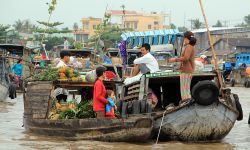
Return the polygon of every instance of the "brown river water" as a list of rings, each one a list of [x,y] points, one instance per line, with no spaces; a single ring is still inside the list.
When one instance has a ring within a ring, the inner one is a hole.
[[[242,87],[236,87],[232,88],[233,92],[238,94],[240,99],[241,104],[243,108],[244,116],[243,120],[235,123],[235,125],[231,131],[222,141],[214,143],[185,143],[176,141],[164,142],[160,142],[156,145],[154,140],[149,141],[146,143],[110,143],[94,141],[67,141],[67,140],[54,137],[42,136],[29,133],[26,133],[22,123],[23,111],[23,102],[22,95],[18,95],[18,98],[13,100],[9,99],[3,102],[0,102],[0,150],[31,150],[35,149],[42,150],[68,150],[66,149],[75,150],[94,150],[115,149],[123,150],[127,149],[160,150],[166,149],[181,150],[223,150],[229,150],[234,149],[245,150],[250,149],[250,127],[248,124],[248,119],[250,111],[250,89]]]

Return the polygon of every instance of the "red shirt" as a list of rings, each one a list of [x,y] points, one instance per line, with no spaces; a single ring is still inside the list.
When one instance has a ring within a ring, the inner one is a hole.
[[[107,103],[108,104],[109,103],[107,99],[105,98],[106,94],[106,89],[102,81],[102,80],[99,79],[95,82],[94,87],[93,102],[93,110],[96,111],[105,111],[105,107]]]

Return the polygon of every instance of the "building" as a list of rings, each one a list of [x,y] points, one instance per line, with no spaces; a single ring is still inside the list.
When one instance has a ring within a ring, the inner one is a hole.
[[[220,38],[222,39],[217,40],[217,42],[213,44],[214,48],[219,59],[224,59],[226,58],[228,54],[242,53],[246,53],[250,54],[250,38]],[[204,53],[204,54],[208,56],[210,56],[212,55],[210,46]]]
[[[212,27],[210,28],[209,28],[211,35],[212,43],[216,43],[223,38],[250,38],[250,28],[231,27]],[[209,48],[210,46],[208,38],[207,29],[198,29],[192,31],[197,39],[196,47],[196,51],[199,53]]]
[[[81,23],[82,21],[82,29],[75,31],[74,32],[74,36],[75,34],[76,41],[82,42],[86,42],[90,37],[94,35],[96,27],[102,23],[102,19],[100,18],[96,18],[90,17],[88,18],[82,18]]]
[[[110,15],[110,20],[111,24],[116,25],[117,25],[122,28],[130,28],[134,30],[135,31],[140,31],[157,30],[162,29],[169,28],[169,25],[166,25],[166,21],[165,18],[168,17],[170,18],[170,16],[164,13],[160,13],[152,12],[148,14],[149,13],[140,13],[140,12],[124,10],[125,11],[119,10],[110,10],[106,12]]]

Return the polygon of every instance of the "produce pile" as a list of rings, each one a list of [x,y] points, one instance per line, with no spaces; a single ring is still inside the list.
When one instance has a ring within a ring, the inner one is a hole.
[[[56,80],[63,81],[75,81],[85,82],[85,76],[80,76],[79,72],[73,69],[74,68],[67,67],[55,68],[49,67],[45,69],[43,69],[40,71],[35,73],[34,77],[33,75],[33,80],[48,81],[52,81]]]
[[[73,101],[71,101],[66,103],[62,103],[54,102],[54,105],[52,102],[52,109],[49,115],[49,119],[53,120],[64,119],[77,119],[90,118],[94,118],[95,116],[95,114],[93,110],[92,104],[92,100],[89,100],[82,103],[77,104]]]

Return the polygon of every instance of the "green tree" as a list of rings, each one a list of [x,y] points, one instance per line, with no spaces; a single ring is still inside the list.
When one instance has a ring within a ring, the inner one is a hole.
[[[215,27],[223,27],[223,26],[220,20],[218,20],[216,24],[212,26]]]
[[[4,25],[0,24],[0,43],[6,43],[7,37],[7,33],[9,30],[10,26],[8,25]]]
[[[178,30],[181,32],[186,32],[188,29],[185,27],[178,27]]]
[[[22,20],[18,19],[19,20],[15,21],[15,24],[13,24],[14,29],[19,32],[21,32],[23,29],[23,24],[24,24]]]
[[[200,29],[203,25],[202,21],[201,23],[199,19],[195,19],[193,20],[192,21],[192,29]]]
[[[61,22],[56,22],[50,23],[42,21],[37,21],[38,23],[45,26],[49,28],[54,28],[58,26],[64,24]]]
[[[79,27],[77,23],[74,23],[73,26],[73,30],[76,31],[80,28]]]
[[[244,20],[245,22],[247,27],[250,27],[250,14],[246,16],[245,15]]]
[[[171,30],[172,29],[176,29],[176,25],[172,23],[170,25]]]
[[[240,24],[235,25],[235,27],[247,27],[246,23],[245,25],[244,22],[243,22]]]
[[[46,44],[46,49],[48,50],[50,50],[54,47],[52,46],[61,45],[64,43],[64,39],[61,37],[52,37],[48,36],[50,37],[46,37],[44,41],[44,44]],[[69,37],[67,37],[67,39],[69,43],[69,45],[72,45],[74,41],[74,39]]]
[[[105,14],[102,24],[98,25],[95,31],[95,33],[89,40],[87,44],[87,45],[91,47],[96,46],[96,45],[101,39],[104,43],[106,48],[115,47],[117,47],[118,42],[120,41],[121,37],[120,37],[123,32],[127,31],[131,31],[131,29],[122,29],[117,26],[113,26],[109,23],[110,17],[110,15]]]

